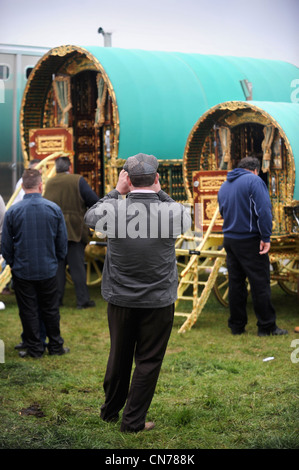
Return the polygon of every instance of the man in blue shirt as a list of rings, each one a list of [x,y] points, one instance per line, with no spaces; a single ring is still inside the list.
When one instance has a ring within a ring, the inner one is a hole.
[[[271,302],[269,258],[268,253],[270,249],[270,238],[272,231],[272,209],[268,190],[262,179],[258,176],[260,167],[259,159],[253,157],[246,157],[241,160],[238,167],[228,173],[227,180],[221,187],[218,194],[219,209],[224,220],[222,229],[224,236],[224,245],[227,255],[227,264],[229,279],[229,296],[230,316],[228,324],[233,334],[244,334],[247,321],[246,305],[247,299],[246,277],[249,281],[255,313],[257,317],[258,335],[262,336],[287,334],[287,331],[277,327],[275,310]]]
[[[24,199],[10,208],[5,215],[2,236],[2,255],[11,268],[14,287],[24,334],[27,345],[27,351],[20,351],[19,355],[23,357],[30,356],[39,358],[43,355],[45,346],[40,337],[39,312],[41,314],[49,341],[48,348],[50,355],[63,354],[69,350],[63,347],[63,340],[60,335],[60,318],[58,300],[56,277],[58,261],[65,258],[67,250],[67,234],[63,214],[58,206],[42,197],[42,183],[40,173],[32,168],[23,172],[23,188],[25,192]]]

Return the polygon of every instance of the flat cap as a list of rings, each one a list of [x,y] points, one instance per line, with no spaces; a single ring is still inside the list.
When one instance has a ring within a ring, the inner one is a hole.
[[[123,167],[124,170],[128,172],[129,176],[133,176],[142,175],[152,174],[156,173],[159,165],[157,158],[154,156],[140,153],[134,156],[129,157]]]

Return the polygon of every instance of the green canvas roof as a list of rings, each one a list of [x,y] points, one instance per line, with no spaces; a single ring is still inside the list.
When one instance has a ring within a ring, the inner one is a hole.
[[[86,49],[103,67],[114,89],[118,108],[120,127],[118,158],[125,158],[140,152],[153,154],[160,159],[182,159],[186,142],[191,129],[201,115],[211,107],[221,102],[232,100],[246,100],[240,81],[245,79],[252,83],[254,101],[291,102],[291,82],[298,77],[298,67],[281,61],[234,57],[229,57],[171,52],[118,49],[119,48],[86,47],[81,49]]]

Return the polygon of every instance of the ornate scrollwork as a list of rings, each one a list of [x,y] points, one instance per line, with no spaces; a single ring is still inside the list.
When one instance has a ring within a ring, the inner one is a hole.
[[[236,101],[233,101],[221,104],[220,104],[218,108],[223,110],[236,111],[237,109],[241,109],[248,108],[248,105],[241,103],[243,102]]]
[[[68,45],[66,46],[62,46],[55,48],[50,51],[49,55],[58,56],[62,57],[76,50],[77,49],[73,46]]]

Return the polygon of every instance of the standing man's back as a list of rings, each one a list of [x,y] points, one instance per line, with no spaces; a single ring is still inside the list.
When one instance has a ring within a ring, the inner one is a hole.
[[[27,352],[21,351],[20,355],[24,357],[28,355],[35,357],[42,356],[45,347],[40,336],[39,311],[45,325],[47,335],[49,339],[48,349],[50,354],[63,354],[68,351],[63,347],[63,341],[60,335],[58,297],[56,277],[56,273],[59,261],[65,259],[67,247],[67,234],[63,215],[60,208],[54,203],[42,198],[42,185],[40,173],[36,170],[26,170],[23,174],[23,186],[25,193],[24,199],[15,204],[6,212],[4,221],[2,239],[2,253],[7,263],[11,266],[14,288],[19,308],[19,312],[27,345]]]
[[[66,223],[68,235],[68,251],[67,256],[64,262],[59,263],[57,274],[60,304],[62,305],[66,279],[65,272],[66,264],[68,264],[75,289],[77,301],[77,308],[89,308],[95,305],[94,301],[90,300],[88,288],[86,282],[85,259],[85,248],[88,242],[88,228],[84,222],[84,217],[86,210],[97,202],[99,198],[92,190],[84,178],[81,175],[69,173],[71,164],[68,157],[59,157],[55,163],[57,175],[48,180],[45,190],[44,197],[56,203],[61,207]]]
[[[191,224],[191,218],[184,207],[170,198],[160,187],[157,160],[153,155],[139,154],[129,158],[119,176],[118,185],[86,213],[85,219],[89,226],[107,235],[107,252],[104,265],[102,284],[102,295],[108,303],[108,316],[111,344],[109,357],[104,382],[105,402],[101,408],[101,417],[106,421],[117,421],[119,412],[126,402],[122,417],[121,431],[137,432],[144,429],[150,430],[155,426],[153,422],[145,423],[145,418],[153,396],[173,323],[174,303],[177,297],[178,276],[176,263],[175,242],[178,235],[189,228]],[[133,357],[136,365],[130,386]],[[121,195],[127,195],[125,200]]]
[[[224,220],[222,229],[224,236],[224,245],[227,255],[227,263],[229,282],[229,297],[230,315],[228,324],[233,334],[244,334],[247,321],[247,313],[246,309],[247,297],[246,277],[250,284],[253,303],[256,316],[259,336],[287,334],[287,331],[277,327],[275,310],[271,302],[269,253],[270,247],[270,238],[272,230],[272,218],[271,203],[267,187],[259,176],[260,162],[256,157],[246,157],[240,161],[238,167],[228,173],[227,180],[221,187],[218,193],[218,199],[220,212]]]

